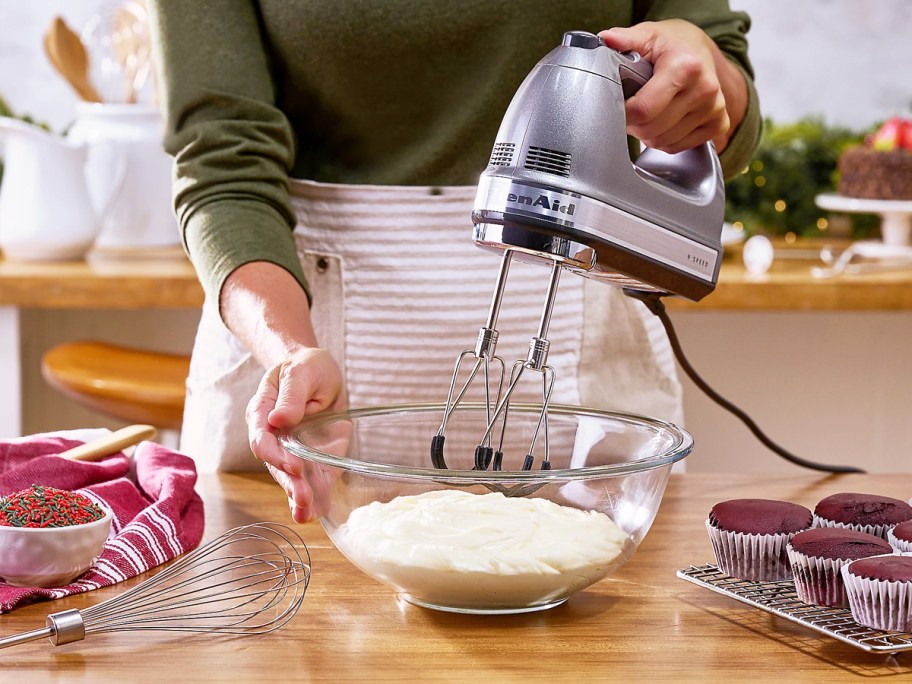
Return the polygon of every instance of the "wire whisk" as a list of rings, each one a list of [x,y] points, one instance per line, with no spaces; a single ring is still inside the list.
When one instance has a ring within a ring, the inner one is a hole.
[[[311,575],[310,553],[300,536],[289,527],[272,523],[255,523],[232,529],[174,562],[161,572],[119,595],[84,610],[69,610],[47,615],[45,628],[0,639],[0,649],[46,637],[56,646],[81,640],[91,633],[147,630],[214,633],[236,635],[264,634],[277,630],[291,620],[301,606]]]

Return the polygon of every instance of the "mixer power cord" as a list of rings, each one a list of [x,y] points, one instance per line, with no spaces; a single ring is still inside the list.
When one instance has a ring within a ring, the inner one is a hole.
[[[804,459],[793,454],[776,443],[765,434],[747,413],[723,397],[705,382],[686,358],[674,328],[660,294],[629,289],[624,288],[625,294],[644,303],[651,312],[659,318],[668,336],[675,357],[687,376],[710,398],[716,403],[739,418],[758,440],[777,455],[796,465],[814,470],[832,473],[866,473],[858,467],[821,464]]]

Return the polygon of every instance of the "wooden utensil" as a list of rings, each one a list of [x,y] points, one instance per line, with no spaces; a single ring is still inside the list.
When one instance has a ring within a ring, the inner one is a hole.
[[[116,9],[114,13],[114,26],[112,41],[115,55],[123,70],[126,83],[125,103],[136,103],[138,93],[144,86],[149,76],[152,67],[151,50],[147,14],[142,4],[137,2],[128,2]]]
[[[133,425],[121,429],[103,437],[63,452],[59,455],[64,458],[81,461],[96,461],[108,455],[116,453],[129,446],[135,445],[141,441],[154,438],[156,431],[155,427],[148,425]]]
[[[71,30],[62,18],[58,16],[54,20],[44,39],[44,49],[50,61],[55,68],[74,89],[83,100],[90,102],[99,102],[103,100],[88,79],[88,57],[85,47],[77,34]]]

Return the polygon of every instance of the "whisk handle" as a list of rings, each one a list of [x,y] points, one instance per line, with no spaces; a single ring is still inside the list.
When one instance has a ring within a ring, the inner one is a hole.
[[[36,640],[43,637],[51,637],[54,632],[53,628],[47,628],[34,630],[18,634],[8,637],[0,638],[0,649],[25,643]]]
[[[45,628],[22,633],[0,639],[0,649],[25,643],[46,637],[56,646],[84,639],[85,635],[85,625],[80,611],[74,609],[47,615]]]

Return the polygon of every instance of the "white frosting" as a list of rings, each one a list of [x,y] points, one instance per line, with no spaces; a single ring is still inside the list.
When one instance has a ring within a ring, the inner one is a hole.
[[[414,496],[400,496],[386,503],[376,502],[354,509],[333,540],[354,563],[420,601],[453,607],[480,608],[519,607],[552,601],[564,597],[604,577],[626,549],[628,538],[608,516],[596,511],[585,511],[560,505],[541,498],[509,498],[500,493],[474,494],[457,490],[438,490]]]

